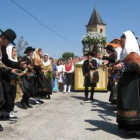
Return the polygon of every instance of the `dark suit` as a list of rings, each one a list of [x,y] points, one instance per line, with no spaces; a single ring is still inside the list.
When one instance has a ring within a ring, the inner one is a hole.
[[[102,60],[103,59],[104,60],[108,60],[109,61],[107,65],[105,66],[109,66],[111,63],[115,63],[115,57],[113,53],[109,56],[103,56]],[[107,87],[108,90],[111,91],[113,86],[113,75],[110,75]]]
[[[103,59],[104,60],[108,60],[109,61],[107,65],[108,67],[110,64],[111,63],[115,63],[115,58],[114,54],[109,55],[111,56],[103,56],[102,60]]]
[[[92,59],[90,63],[92,63],[92,66],[94,67],[89,66],[89,60],[85,60],[82,68],[83,74],[85,77],[84,81],[85,91],[85,98],[88,98],[88,94],[89,90],[88,92],[88,87],[91,87],[91,94],[90,98],[92,101],[94,92],[94,87],[96,87],[96,84],[95,83],[93,84],[90,83],[90,73],[89,75],[90,71],[91,70],[95,70],[97,68],[97,64],[96,60]],[[87,75],[87,76],[84,75],[88,74]]]

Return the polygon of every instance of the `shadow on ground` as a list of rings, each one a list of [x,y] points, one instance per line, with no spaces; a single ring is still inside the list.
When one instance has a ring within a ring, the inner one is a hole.
[[[79,96],[80,97],[76,96],[70,96],[73,98],[84,101],[85,97]]]
[[[101,130],[104,131],[113,135],[115,135],[121,138],[125,139],[129,139],[132,137],[129,137],[127,133],[124,131],[122,131],[118,130],[117,125],[115,124],[113,124],[109,122],[96,120],[86,120],[84,121],[94,126],[95,127],[97,128],[86,128],[86,130],[92,131],[96,132],[95,131]]]
[[[92,108],[91,111],[96,111],[101,115],[102,113],[102,116],[109,116],[116,117],[116,113],[115,112],[113,112],[117,110],[117,106],[113,105],[111,105],[107,102],[102,101],[98,100],[94,100],[94,102],[92,102],[93,106],[93,110]],[[96,109],[97,106],[101,108],[102,109]]]
[[[89,103],[93,105],[93,109],[91,109],[91,111],[95,111],[99,113],[100,118],[104,119],[102,121],[100,120],[85,120],[85,122],[89,123],[95,127],[96,128],[86,128],[86,130],[92,131],[96,132],[95,131],[101,130],[106,132],[117,136],[124,139],[130,139],[133,137],[129,137],[127,133],[124,131],[120,131],[117,126],[117,124],[114,124],[110,122],[112,121],[109,117],[109,116],[116,117],[116,115],[115,111],[117,110],[117,106],[116,105],[112,105],[108,102],[102,101],[95,99],[94,100],[92,103],[90,100],[83,103]],[[79,100],[84,101],[84,97],[72,96],[71,97]],[[97,107],[101,108],[102,109],[97,109]]]

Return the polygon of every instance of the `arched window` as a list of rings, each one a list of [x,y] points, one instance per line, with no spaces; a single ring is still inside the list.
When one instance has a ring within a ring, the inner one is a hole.
[[[100,33],[104,32],[103,31],[103,29],[100,29]]]

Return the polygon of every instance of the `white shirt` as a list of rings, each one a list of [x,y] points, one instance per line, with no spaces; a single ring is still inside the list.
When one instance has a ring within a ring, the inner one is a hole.
[[[58,72],[62,72],[64,68],[64,65],[59,65],[58,67],[57,65],[57,70]]]

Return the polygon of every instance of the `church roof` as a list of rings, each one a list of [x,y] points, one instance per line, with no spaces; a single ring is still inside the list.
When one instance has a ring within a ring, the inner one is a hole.
[[[94,10],[89,21],[88,25],[87,26],[96,24],[107,25],[105,24],[104,24],[102,19],[100,15],[96,9],[95,7]]]

